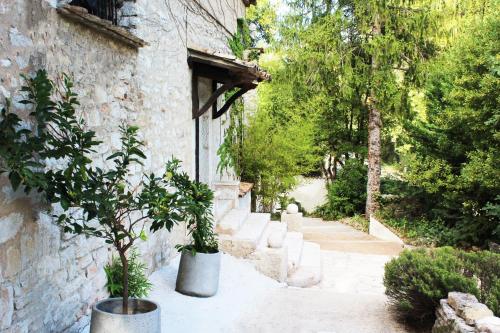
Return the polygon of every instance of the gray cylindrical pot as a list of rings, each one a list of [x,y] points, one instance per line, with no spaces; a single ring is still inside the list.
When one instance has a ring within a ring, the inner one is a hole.
[[[190,251],[182,251],[176,283],[176,291],[186,295],[200,297],[211,297],[217,293],[219,284],[220,263],[221,257],[220,252],[214,253],[197,253],[193,255]]]
[[[113,332],[126,333],[161,333],[161,324],[160,309],[159,305],[154,302],[148,300],[131,298],[129,300],[129,314],[122,314],[122,298],[110,298],[97,302],[92,309],[90,333],[109,333]]]

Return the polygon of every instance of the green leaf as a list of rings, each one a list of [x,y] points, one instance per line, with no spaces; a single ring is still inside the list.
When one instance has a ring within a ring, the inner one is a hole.
[[[18,189],[20,185],[22,180],[20,174],[15,171],[11,171],[8,176],[12,186],[14,190],[16,190]]]

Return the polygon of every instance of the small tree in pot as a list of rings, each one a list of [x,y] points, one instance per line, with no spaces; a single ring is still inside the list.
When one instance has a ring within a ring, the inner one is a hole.
[[[7,172],[14,190],[23,185],[27,193],[34,189],[43,194],[49,204],[58,203],[62,209],[54,216],[66,232],[102,238],[118,252],[123,267],[123,296],[120,309],[104,307],[104,311],[128,314],[157,310],[158,321],[152,331],[159,331],[159,309],[155,306],[143,306],[135,301],[131,309],[128,294],[128,266],[127,251],[140,239],[145,240],[147,223],[151,232],[164,228],[169,230],[178,222],[182,221],[180,192],[169,191],[169,180],[177,171],[178,162],[168,164],[165,174],[160,177],[144,174],[136,185],[129,181],[129,169],[134,164],[141,164],[146,157],[142,151],[143,144],[137,139],[138,127],[121,125],[121,148],[106,159],[110,165],[107,171],[92,165],[91,155],[100,142],[95,139],[95,133],[85,129],[85,122],[76,116],[76,108],[79,104],[70,79],[63,75],[61,86],[48,79],[46,71],[39,71],[33,79],[25,78],[28,84],[22,88],[28,98],[22,103],[34,106],[31,115],[37,125],[34,129],[27,128],[16,114],[9,112],[8,106],[2,110],[0,122],[0,173]],[[108,327],[103,327],[92,332],[113,331]],[[149,332],[143,325],[143,332]]]
[[[188,225],[188,233],[192,237],[192,241],[186,245],[177,245],[177,249],[181,252],[181,258],[176,285],[176,291],[185,294],[193,296],[206,297],[212,296],[216,293],[218,289],[220,266],[220,254],[218,248],[218,241],[214,230],[212,208],[214,195],[212,190],[206,184],[196,181],[192,181],[186,173],[181,172],[173,175],[171,179],[171,183],[179,192],[182,199],[182,207],[184,218]],[[177,169],[178,161],[174,161],[173,164]]]

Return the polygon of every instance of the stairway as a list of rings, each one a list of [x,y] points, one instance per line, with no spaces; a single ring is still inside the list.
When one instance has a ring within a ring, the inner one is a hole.
[[[220,183],[215,185],[215,207],[216,229],[219,235],[219,246],[222,251],[251,262],[260,272],[280,282],[286,282],[289,286],[305,288],[313,286],[321,282],[322,268],[320,245],[304,240],[302,233],[287,230],[287,224],[270,220],[270,213],[254,213],[250,211],[250,191],[244,192],[239,191],[239,183]]]

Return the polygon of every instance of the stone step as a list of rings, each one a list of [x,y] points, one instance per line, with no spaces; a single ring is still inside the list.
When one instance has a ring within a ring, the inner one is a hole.
[[[300,263],[303,249],[303,234],[299,232],[287,232],[284,243],[288,250],[288,274],[295,272],[298,267]]]
[[[322,264],[320,247],[318,244],[306,241],[303,245],[302,254],[299,267],[294,272],[288,273],[287,282],[288,286],[304,288],[313,286],[319,283],[322,277]]]
[[[220,234],[224,234],[233,235],[237,233],[249,215],[247,211],[233,208],[221,219],[217,225],[217,232]]]
[[[404,248],[401,244],[393,242],[374,240],[365,241],[361,240],[330,240],[323,240],[316,238],[312,238],[309,240],[320,243],[322,250],[327,251],[337,251],[349,253],[357,253],[379,255],[398,255]],[[307,239],[310,237],[304,237]]]
[[[286,247],[277,248],[259,247],[256,251],[250,254],[248,258],[258,271],[267,276],[280,282],[285,282],[287,277],[287,264],[288,266],[287,257],[288,253]]]
[[[233,207],[234,209],[234,201],[229,199],[217,199],[215,200],[214,209],[214,213],[215,221],[220,221]]]
[[[279,248],[283,247],[287,231],[286,224],[276,221],[271,221],[268,225],[264,234],[259,243],[258,248]]]
[[[255,251],[262,239],[270,220],[270,214],[264,213],[251,213],[243,224],[238,232],[233,235],[220,235],[219,239],[222,250],[236,257],[245,257]]]

